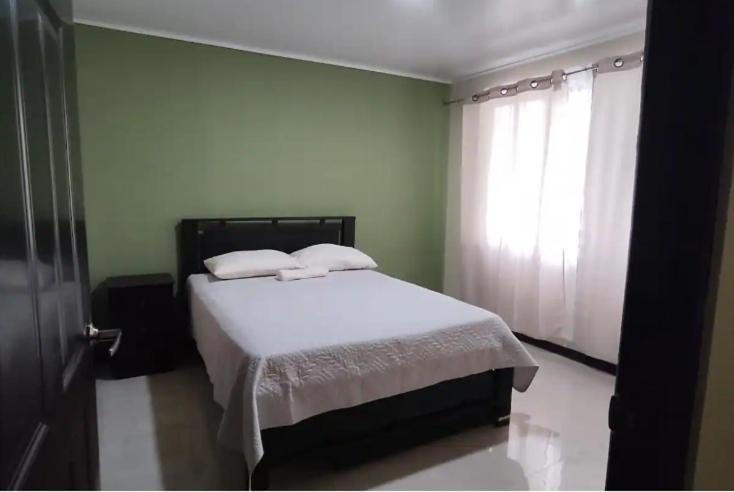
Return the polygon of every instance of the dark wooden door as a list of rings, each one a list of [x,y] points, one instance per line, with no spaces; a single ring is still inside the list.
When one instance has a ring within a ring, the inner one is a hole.
[[[0,419],[0,485],[6,488],[50,489],[97,489],[98,461],[96,402],[89,345],[84,332],[89,319],[88,280],[76,109],[74,46],[70,0],[0,0],[0,121],[1,149],[0,178]]]
[[[732,134],[732,71],[734,67],[734,3],[729,0],[650,0],[649,6],[636,184],[628,273],[616,387],[610,408],[611,437],[607,479],[608,489],[684,489],[690,487],[697,429],[697,390],[703,374],[700,360],[706,360],[708,334],[711,330],[729,187],[731,182]]]

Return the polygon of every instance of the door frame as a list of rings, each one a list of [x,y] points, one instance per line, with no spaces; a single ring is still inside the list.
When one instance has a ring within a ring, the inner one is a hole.
[[[734,5],[729,0],[649,0],[633,219],[617,378],[608,416],[611,434],[606,487],[610,489],[683,489],[692,488],[703,393],[713,323],[734,152],[732,134],[734,111],[732,88],[734,64]]]

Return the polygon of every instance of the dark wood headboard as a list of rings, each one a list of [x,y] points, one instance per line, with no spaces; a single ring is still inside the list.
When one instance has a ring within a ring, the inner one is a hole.
[[[210,257],[238,250],[274,249],[289,253],[314,244],[330,243],[353,247],[355,239],[355,216],[337,216],[335,217],[294,217],[182,219],[178,227],[178,279],[179,291],[182,292],[189,275],[206,272],[203,261]]]

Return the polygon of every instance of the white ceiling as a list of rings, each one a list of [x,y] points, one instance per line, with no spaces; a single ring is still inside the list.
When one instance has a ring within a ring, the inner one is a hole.
[[[473,75],[536,58],[612,39],[644,29],[647,0],[74,0],[75,19],[81,23],[193,41],[251,51],[447,82],[461,80]]]

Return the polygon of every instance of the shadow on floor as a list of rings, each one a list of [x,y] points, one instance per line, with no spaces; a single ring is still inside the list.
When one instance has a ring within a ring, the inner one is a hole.
[[[246,471],[242,455],[222,448],[217,443],[217,433],[222,410],[212,399],[212,388],[201,361],[192,359],[175,371],[147,376],[155,428],[161,481],[166,490],[199,489],[243,489],[246,484]],[[490,452],[494,469],[499,461],[504,476],[501,482],[513,488],[527,488],[527,482],[520,466],[515,460],[497,455],[508,448],[499,444],[508,442],[509,427],[497,428],[485,426],[355,466],[341,467],[308,456],[271,468],[271,488],[276,489],[360,489],[377,488],[412,476],[428,474],[473,453]]]
[[[217,444],[217,431],[223,410],[212,400],[212,388],[202,364],[196,360],[190,360],[174,371],[147,376],[152,406],[162,483],[166,490],[181,490],[202,489],[241,490],[246,487],[246,474],[242,455],[223,448]]]
[[[508,431],[506,427],[498,429],[487,426],[482,428],[469,430],[453,436],[385,456],[359,465],[347,467],[334,467],[324,461],[304,458],[271,469],[271,485],[274,489],[289,490],[359,490],[380,488],[415,489],[432,489],[431,482],[439,489],[444,489],[446,485],[432,480],[431,475],[450,473],[451,463],[460,463],[470,455],[485,452],[493,453],[491,459],[495,464],[502,461],[503,477],[502,483],[512,484],[512,487],[502,486],[497,488],[513,488],[528,489],[527,481],[519,464],[505,456],[498,456],[501,450],[493,450],[497,445],[507,441]],[[455,488],[460,489],[468,488],[456,480]]]

